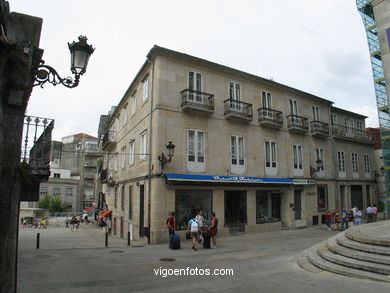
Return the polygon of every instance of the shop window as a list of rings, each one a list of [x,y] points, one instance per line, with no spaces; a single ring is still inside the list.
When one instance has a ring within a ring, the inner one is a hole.
[[[317,190],[318,207],[318,211],[323,211],[327,209],[328,207],[328,202],[327,189],[327,185],[318,185]]]
[[[256,191],[256,224],[260,224],[263,223],[280,221],[281,211],[280,213],[281,198],[280,194],[264,191]]]
[[[176,222],[177,230],[182,230],[187,229],[189,220],[199,209],[203,209],[203,215],[205,219],[205,225],[208,226],[211,224],[212,198],[212,191],[176,190],[175,199]]]
[[[225,207],[225,225],[228,226],[242,225],[247,223],[247,200],[246,191],[235,190],[233,191],[225,191],[225,201],[224,199]]]

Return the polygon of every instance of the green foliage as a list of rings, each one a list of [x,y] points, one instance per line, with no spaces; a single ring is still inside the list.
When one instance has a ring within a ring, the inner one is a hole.
[[[66,203],[62,201],[60,197],[54,196],[47,194],[46,193],[40,201],[38,201],[38,207],[41,208],[49,210],[49,212],[53,213],[58,212],[66,212],[67,210],[67,205]]]
[[[385,208],[385,203],[383,201],[379,201],[378,204],[378,210],[379,212],[383,212]]]

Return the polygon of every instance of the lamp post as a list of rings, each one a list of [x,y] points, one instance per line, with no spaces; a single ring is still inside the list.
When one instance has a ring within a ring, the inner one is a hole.
[[[86,72],[87,67],[89,58],[94,51],[95,50],[92,46],[87,44],[87,37],[83,36],[78,36],[79,41],[77,42],[67,43],[71,54],[71,71],[74,75],[74,78],[70,77],[62,78],[61,77],[54,68],[48,65],[45,65],[45,61],[41,60],[35,77],[34,86],[38,86],[38,85],[42,88],[45,83],[48,82],[54,85],[61,84],[69,88],[73,88],[78,86],[80,77],[82,75]]]
[[[160,153],[162,154],[158,156],[158,160],[160,161],[161,169],[163,171],[166,164],[171,162],[173,155],[174,157],[174,153],[175,145],[171,142],[173,141],[169,141],[169,142],[166,146],[166,148],[168,152],[167,157],[164,153]]]

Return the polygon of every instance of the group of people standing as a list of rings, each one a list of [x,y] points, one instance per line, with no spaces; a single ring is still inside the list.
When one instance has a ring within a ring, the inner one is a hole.
[[[191,216],[188,222],[187,234],[192,241],[192,248],[195,252],[199,243],[205,242],[204,247],[206,248],[210,248],[210,239],[212,239],[213,244],[213,248],[216,248],[217,242],[216,238],[218,230],[218,220],[216,217],[215,212],[211,212],[211,226],[205,226],[205,220],[203,214],[203,210],[199,209],[197,213]],[[174,235],[176,228],[176,213],[172,212],[166,223],[169,235]]]
[[[355,206],[348,212],[344,207],[340,213],[337,211],[333,214],[328,210],[325,216],[325,223],[327,226],[329,231],[343,231],[353,225],[361,225],[363,216],[364,216],[363,212]],[[365,215],[368,223],[377,221],[377,212],[378,210],[375,204],[373,206],[369,205],[366,209]]]

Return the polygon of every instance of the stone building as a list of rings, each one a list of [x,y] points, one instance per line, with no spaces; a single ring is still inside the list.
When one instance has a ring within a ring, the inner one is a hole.
[[[168,241],[165,222],[169,212],[176,211],[178,233],[183,235],[189,218],[196,209],[203,209],[207,223],[210,223],[211,211],[215,211],[219,221],[219,233],[254,232],[310,226],[323,223],[323,217],[327,209],[334,211],[355,206],[363,208],[369,203],[376,202],[373,162],[374,153],[372,136],[365,131],[365,116],[334,107],[331,101],[270,80],[192,56],[160,47],[154,46],[147,55],[147,59],[110,117],[100,141],[100,150],[104,153],[100,176],[105,201],[112,213],[113,232],[123,237],[129,230],[133,238],[148,237],[151,243]],[[173,156],[169,159],[167,146],[175,145]]]

